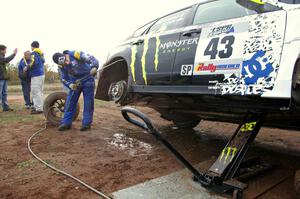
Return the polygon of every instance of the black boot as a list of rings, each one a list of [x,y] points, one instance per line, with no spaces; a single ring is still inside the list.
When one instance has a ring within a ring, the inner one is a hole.
[[[91,125],[84,125],[86,126],[82,126],[80,129],[80,131],[86,131],[91,129]]]
[[[71,125],[67,125],[63,124],[59,126],[58,131],[66,131],[71,129]]]

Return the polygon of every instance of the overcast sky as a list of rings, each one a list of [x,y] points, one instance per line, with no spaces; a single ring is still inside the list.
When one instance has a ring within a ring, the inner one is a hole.
[[[101,63],[105,62],[106,57],[109,51],[121,41],[132,33],[134,30],[152,20],[169,13],[193,4],[200,2],[202,0],[109,0],[107,1],[95,0],[5,0],[0,0],[2,20],[1,19],[0,42],[8,47],[9,55],[15,47],[19,48],[19,53],[13,63],[18,62],[23,55],[23,52],[30,49],[30,45],[33,40],[38,40],[41,45],[41,49],[45,52],[46,62],[53,66],[52,57],[53,53],[67,49],[81,50],[94,55],[99,59]]]

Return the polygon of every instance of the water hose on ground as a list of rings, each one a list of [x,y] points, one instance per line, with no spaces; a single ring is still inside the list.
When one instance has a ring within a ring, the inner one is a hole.
[[[105,199],[113,199],[111,198],[100,191],[87,184],[81,180],[66,172],[53,166],[54,165],[49,164],[33,152],[32,148],[31,147],[31,141],[38,135],[44,132],[47,128],[47,120],[44,125],[44,127],[37,131],[29,138],[27,143],[27,147],[32,156],[47,167],[67,177],[72,179],[78,183],[85,187],[91,191],[95,193],[101,197]],[[50,108],[47,114],[47,116],[51,109],[52,108]]]

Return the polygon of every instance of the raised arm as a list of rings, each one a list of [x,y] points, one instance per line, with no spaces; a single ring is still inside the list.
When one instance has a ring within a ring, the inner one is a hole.
[[[14,52],[13,54],[7,57],[0,57],[0,63],[1,63],[4,64],[2,63],[7,64],[8,63],[14,59],[16,55]]]

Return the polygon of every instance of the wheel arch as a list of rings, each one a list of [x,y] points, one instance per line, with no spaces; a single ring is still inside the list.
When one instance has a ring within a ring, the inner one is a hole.
[[[101,69],[98,81],[98,84],[95,97],[97,99],[108,101],[110,100],[108,95],[108,91],[111,84],[111,83],[116,82],[122,80],[126,81],[127,85],[131,80],[130,79],[129,66],[128,62],[124,57],[120,56],[116,56],[105,63],[102,69]]]

